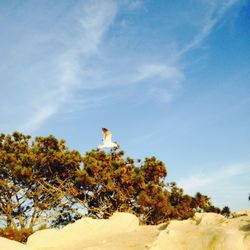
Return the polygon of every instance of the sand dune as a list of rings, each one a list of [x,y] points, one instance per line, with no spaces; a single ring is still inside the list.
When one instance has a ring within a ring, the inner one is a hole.
[[[212,213],[196,213],[193,218],[183,221],[172,221],[168,224],[163,224],[156,226],[139,226],[138,220],[134,215],[125,213],[115,213],[109,220],[96,220],[89,218],[85,218],[66,226],[60,230],[52,229],[42,230],[37,232],[30,236],[26,245],[13,241],[4,238],[0,238],[0,250],[120,250],[140,250],[144,249],[151,250],[207,250],[250,250],[250,211],[243,211],[245,212],[235,213],[233,219],[227,219],[220,215]]]

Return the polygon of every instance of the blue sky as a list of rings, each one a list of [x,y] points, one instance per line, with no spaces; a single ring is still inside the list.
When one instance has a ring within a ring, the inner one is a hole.
[[[1,0],[0,5],[0,61],[0,102],[1,132],[10,133],[16,130],[35,136],[53,134],[59,138],[65,138],[68,146],[83,153],[94,148],[101,143],[101,127],[108,127],[113,133],[114,140],[119,143],[128,156],[142,159],[148,156],[154,155],[166,163],[168,172],[168,181],[174,181],[189,194],[199,191],[211,197],[214,204],[220,207],[228,205],[234,210],[249,209],[248,194],[250,190],[250,2],[246,0],[188,0],[168,1],[162,0],[76,1],[35,1]]]

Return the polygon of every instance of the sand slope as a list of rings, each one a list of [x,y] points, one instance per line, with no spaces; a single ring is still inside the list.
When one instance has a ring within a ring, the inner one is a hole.
[[[182,221],[171,221],[169,225],[165,224],[154,226],[139,226],[138,220],[134,215],[125,213],[115,213],[109,220],[96,220],[88,218],[82,219],[59,230],[51,229],[39,231],[30,236],[26,245],[21,244],[17,242],[8,240],[4,238],[0,238],[0,250],[120,250],[127,250],[125,249],[138,250],[146,249],[151,250],[204,250],[208,249],[215,250],[250,250],[250,210],[242,214],[235,214],[235,218],[227,219],[220,215],[212,213],[196,213],[193,219]]]
[[[33,250],[28,247],[18,242],[11,240],[1,237],[0,238],[0,249],[3,250]]]
[[[151,250],[156,250],[171,249],[180,250],[184,249],[197,250],[209,249],[218,250],[246,250],[250,249],[250,216],[239,217],[234,219],[226,219],[221,215],[210,213],[206,213],[202,214],[196,214],[194,218],[184,221],[172,221],[166,229],[161,232],[152,246]]]

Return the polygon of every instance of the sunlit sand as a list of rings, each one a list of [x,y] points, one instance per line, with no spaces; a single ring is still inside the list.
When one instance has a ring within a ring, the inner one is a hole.
[[[129,249],[138,250],[146,249],[151,250],[163,250],[167,249],[174,250],[204,250],[208,249],[225,250],[246,250],[250,249],[250,211],[243,212],[234,214],[233,218],[228,219],[219,214],[211,213],[196,213],[193,218],[183,221],[178,221],[174,220],[168,223],[152,226],[145,226],[139,225],[138,219],[134,215],[126,213],[115,213],[109,220],[99,219],[84,218],[59,230],[53,229],[49,229],[38,231],[29,237],[26,245],[13,241],[4,238],[0,238],[0,250],[86,250],[125,250]]]

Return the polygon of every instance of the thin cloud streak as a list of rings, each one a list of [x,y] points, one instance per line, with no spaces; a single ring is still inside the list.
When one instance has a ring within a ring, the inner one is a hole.
[[[166,104],[170,103],[172,101],[178,90],[178,88],[166,89],[168,88],[158,87],[151,87],[148,92],[151,97],[155,99],[153,100],[159,100],[157,101],[162,102]]]
[[[61,106],[66,103],[70,103],[70,99],[74,96],[72,93],[83,85],[94,84],[93,82],[84,82],[84,70],[81,65],[86,65],[90,57],[98,53],[98,48],[102,41],[103,36],[114,20],[117,10],[117,4],[113,1],[101,2],[93,1],[89,1],[77,7],[76,16],[74,17],[79,25],[80,36],[76,42],[72,39],[67,46],[67,49],[63,53],[58,55],[56,60],[52,64],[52,73],[56,73],[56,84],[48,87],[48,92],[39,98],[40,101],[36,101],[36,112],[26,123],[21,126],[22,129],[30,131],[36,130],[48,119],[59,111]],[[93,101],[97,101],[95,97]],[[91,102],[89,98],[87,102]]]
[[[35,115],[33,115],[31,119],[21,127],[21,130],[26,131],[33,131],[40,127],[42,123],[57,112],[57,107],[53,106],[44,106],[39,109]]]
[[[179,67],[179,63],[184,55],[188,52],[199,47],[207,36],[212,32],[216,24],[220,21],[227,10],[238,1],[232,0],[227,2],[221,7],[215,6],[201,30],[197,35],[178,52],[178,50],[174,57],[173,63],[157,62],[152,63],[148,58],[148,62],[140,65],[134,65],[127,73],[107,72],[102,68],[95,68],[88,65],[92,63],[93,58],[99,57],[100,49],[104,36],[114,21],[118,11],[118,4],[114,1],[107,1],[103,2],[95,1],[87,1],[77,6],[68,16],[74,20],[72,30],[72,37],[68,37],[63,41],[66,45],[62,52],[57,55],[50,64],[49,74],[53,75],[53,82],[48,80],[47,87],[47,92],[43,94],[34,100],[35,104],[31,109],[32,117],[20,127],[28,129],[36,130],[50,118],[61,110],[64,105],[71,102],[75,95],[74,94],[77,90],[90,89],[100,89],[106,86],[112,87],[118,83],[122,85],[138,83],[136,84],[142,84],[148,80],[154,79],[154,85],[150,86],[147,92],[148,95],[164,103],[170,103],[177,94],[180,89],[185,78],[184,70]],[[131,3],[140,3],[141,8],[142,1],[129,2]],[[99,102],[94,95],[93,102]],[[88,97],[88,103],[92,102]]]
[[[154,80],[154,82],[163,82],[160,86],[154,85],[149,88],[147,92],[149,96],[155,100],[162,102],[166,104],[171,102],[178,91],[181,87],[181,84],[185,77],[183,72],[176,66],[170,66],[166,64],[160,63],[157,64],[149,63],[148,64],[144,64],[139,67],[138,68],[136,73],[132,79],[132,82],[139,83],[148,80]]]
[[[170,103],[173,99],[185,78],[184,72],[177,66],[177,62],[180,62],[183,57],[187,53],[195,49],[197,49],[210,34],[213,30],[217,23],[222,19],[225,14],[238,0],[230,0],[225,3],[220,7],[216,3],[210,11],[207,20],[201,29],[199,33],[195,35],[193,39],[189,42],[181,49],[177,51],[175,55],[172,55],[172,60],[174,63],[170,66],[164,63],[158,64],[150,64],[150,63],[142,65],[138,68],[137,74],[131,81],[138,82],[152,78],[162,78],[168,81],[163,86],[159,87],[155,86],[149,89],[148,94],[157,100],[161,101],[164,103]],[[173,88],[169,88],[169,82],[172,83]]]
[[[218,9],[218,6],[215,5],[209,15],[206,22],[205,23],[198,34],[196,34],[192,40],[188,43],[177,53],[176,58],[176,59],[180,59],[182,57],[187,53],[199,47],[202,43],[210,34],[213,30],[217,23],[222,19],[225,14],[232,6],[238,2],[238,0],[230,0],[225,3],[224,3],[222,7]]]
[[[245,163],[235,164],[219,168],[217,171],[211,170],[214,172],[210,173],[208,170],[201,173],[196,174],[189,176],[180,178],[177,182],[186,191],[189,193],[194,193],[200,191],[200,189],[205,189],[215,187],[219,185],[217,184],[223,185],[223,182],[225,182],[231,179],[231,178],[246,174],[250,174],[250,163],[249,162]]]
[[[134,81],[136,82],[151,78],[159,77],[165,79],[172,80],[173,82],[177,82],[182,81],[184,77],[182,72],[176,67],[172,66],[169,66],[165,64],[145,64],[139,67],[136,75],[133,80]]]

